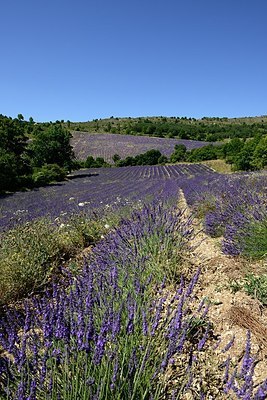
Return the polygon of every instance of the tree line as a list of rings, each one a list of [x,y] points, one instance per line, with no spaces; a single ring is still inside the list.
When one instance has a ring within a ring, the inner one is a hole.
[[[233,170],[238,171],[250,171],[264,169],[267,165],[267,135],[259,135],[254,138],[245,140],[235,138],[226,143],[216,146],[212,144],[198,148],[188,150],[184,144],[175,145],[174,151],[169,158],[161,154],[160,150],[152,149],[136,156],[128,156],[123,160],[117,153],[112,157],[116,167],[143,165],[154,165],[170,163],[185,162],[198,162],[210,160],[223,159],[229,164],[231,164]],[[87,168],[112,167],[102,158],[98,156],[95,160],[92,156],[88,156],[84,162],[80,162],[80,166]]]
[[[40,124],[36,124],[32,118],[25,122],[22,114],[18,114],[17,119],[0,115],[0,192],[17,190],[23,188],[30,188],[44,185],[50,182],[63,180],[71,170],[82,168],[93,168],[110,166],[103,158],[99,157],[95,159],[89,155],[86,161],[77,161],[70,143],[71,134],[64,124],[64,121],[59,121]],[[169,159],[158,150],[152,149],[145,153],[123,159],[116,154],[112,157],[116,166],[147,165],[182,162],[196,162],[215,159],[223,159],[232,166],[234,170],[255,170],[265,168],[267,164],[267,135],[264,128],[259,128],[260,123],[244,126],[243,132],[239,131],[240,137],[233,137],[226,142],[216,146],[212,144],[188,151],[184,145],[176,145],[173,153]],[[138,122],[153,127],[153,123],[144,121]],[[208,131],[204,135],[207,140]],[[191,139],[199,139],[199,137],[191,137]],[[163,124],[167,121],[160,120]]]
[[[18,117],[13,119],[0,114],[0,191],[9,191],[43,185],[52,181],[61,180],[65,177],[68,172],[77,167],[73,150],[70,144],[71,133],[60,123],[50,123],[45,126],[39,124],[35,124],[32,118],[25,122],[22,114],[18,114]]]
[[[207,160],[224,159],[226,163],[231,164],[233,170],[238,171],[250,171],[264,169],[267,165],[267,135],[258,135],[252,138],[245,140],[238,138],[232,138],[229,142],[219,145],[210,145],[188,151],[184,145],[176,145],[173,153],[170,158],[170,162],[174,163],[183,161],[190,162],[198,162]]]
[[[68,122],[68,126],[75,130],[94,132],[103,132],[120,134],[139,135],[144,135],[156,137],[163,137],[181,139],[197,140],[211,142],[223,141],[225,139],[239,138],[244,139],[257,136],[259,134],[267,134],[267,125],[266,118],[259,119],[255,122],[250,123],[227,120],[227,118],[203,118],[197,121],[195,118],[177,117],[134,118],[122,119],[113,117],[107,120],[95,120],[84,123],[77,124]]]

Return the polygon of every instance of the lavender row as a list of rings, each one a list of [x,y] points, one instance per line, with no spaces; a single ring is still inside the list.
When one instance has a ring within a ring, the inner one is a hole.
[[[172,366],[182,361],[180,373],[171,387],[172,398],[182,398],[187,393],[192,393],[200,399],[210,399],[209,389],[201,372],[202,355],[209,351],[212,344],[212,327],[208,319],[208,308],[203,300],[194,313],[194,290],[199,278],[199,269],[187,284],[182,277],[173,294],[169,293],[163,276],[165,263],[159,264],[153,253],[154,246],[160,246],[161,254],[166,254],[166,261],[174,250],[179,252],[190,239],[192,232],[190,221],[185,221],[182,211],[158,203],[134,213],[130,220],[124,220],[121,225],[98,244],[84,262],[84,268],[80,276],[68,276],[69,284],[65,287],[54,285],[53,290],[48,292],[46,296],[29,299],[19,310],[9,309],[1,322],[0,343],[4,351],[1,356],[1,374],[0,385],[2,398],[22,400],[61,399],[67,400],[112,398],[116,399],[165,398],[164,376]],[[226,358],[217,373],[217,390],[230,396],[235,393],[237,399],[264,399],[267,393],[266,381],[254,391],[253,382],[256,359],[251,353],[250,334],[241,366],[233,369],[231,357]],[[201,321],[204,329],[196,330],[196,321]],[[222,351],[227,352],[233,340]]]
[[[0,228],[2,230],[6,227],[21,222],[33,220],[39,217],[48,216],[55,219],[59,216],[75,213],[82,211],[87,213],[98,208],[106,208],[117,207],[138,201],[143,202],[157,197],[176,196],[179,188],[179,183],[182,178],[191,176],[197,174],[212,174],[213,171],[202,165],[185,165],[140,167],[105,168],[86,170],[76,172],[69,181],[56,184],[26,192],[18,192],[12,195],[3,196],[0,199],[0,213],[1,217]]]
[[[212,236],[223,236],[222,247],[225,253],[231,255],[248,254],[252,255],[255,252],[252,247],[262,246],[261,250],[262,254],[266,253],[266,243],[256,236],[264,235],[264,227],[267,226],[267,174],[263,172],[261,173],[244,173],[228,175],[216,175],[196,176],[182,185],[187,201],[191,206],[200,216],[204,216],[204,224],[206,232]]]

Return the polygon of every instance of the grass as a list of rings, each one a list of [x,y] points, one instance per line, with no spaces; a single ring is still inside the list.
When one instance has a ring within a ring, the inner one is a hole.
[[[59,278],[66,263],[82,252],[83,249],[94,244],[98,241],[114,226],[118,224],[123,215],[127,215],[130,211],[125,209],[121,214],[117,213],[110,213],[109,215],[97,216],[89,218],[85,215],[81,214],[69,217],[67,220],[61,221],[60,220],[52,221],[46,218],[39,219],[16,227],[1,235],[0,254],[0,305],[13,302],[42,289],[51,281]],[[78,265],[72,260],[72,273]]]
[[[252,273],[246,275],[244,279],[239,280],[235,280],[230,283],[230,289],[235,293],[239,291],[243,291],[249,295],[251,297],[256,299],[261,302],[264,306],[267,306],[267,275],[265,274],[260,275],[256,275]]]
[[[216,160],[208,160],[201,162],[201,163],[206,165],[211,168],[215,171],[219,173],[226,174],[232,173],[231,165],[226,163],[225,160],[218,159]]]
[[[251,222],[247,228],[247,233],[243,239],[243,252],[242,252],[244,256],[253,259],[263,259],[267,257],[267,219],[263,219],[263,220]]]

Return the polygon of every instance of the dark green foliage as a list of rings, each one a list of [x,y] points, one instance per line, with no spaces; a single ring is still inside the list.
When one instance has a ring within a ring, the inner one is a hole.
[[[34,166],[40,167],[45,164],[57,164],[62,167],[67,168],[69,171],[73,169],[75,159],[74,156],[73,150],[70,144],[71,135],[61,124],[57,123],[58,124],[52,124],[48,129],[44,130],[35,131],[34,137],[32,142],[30,146],[32,153],[32,158]]]
[[[100,157],[98,157],[95,159],[94,160],[93,156],[88,156],[83,166],[86,168],[93,168],[108,167],[109,165],[109,164],[105,162],[104,158]]]
[[[184,161],[186,157],[186,146],[182,144],[178,145],[175,145],[175,149],[170,158],[170,162],[172,162],[172,163]]]
[[[119,160],[116,164],[118,167],[128,166],[131,166],[136,165],[135,160],[135,158],[130,156],[129,156],[124,159]]]
[[[13,119],[2,116],[0,116],[0,148],[4,150],[9,153],[13,153],[18,159],[22,155],[26,148],[27,144],[27,138],[24,131],[24,126],[23,122],[17,119]]]
[[[16,157],[14,153],[9,153],[5,150],[0,148],[0,192],[4,190],[11,190],[17,186],[19,177],[19,172],[18,174],[17,166]]]
[[[24,120],[23,114],[18,114],[18,117],[14,119],[0,115],[0,191],[14,191],[26,187],[30,188],[35,185],[46,184],[51,181],[63,180],[66,175],[65,169],[69,171],[78,167],[70,142],[71,134],[59,122],[55,124],[51,123],[35,124],[31,116],[28,122]],[[47,164],[58,164],[51,167]]]
[[[263,137],[262,137],[256,146],[253,153],[253,158],[252,162],[253,166],[257,169],[261,169],[266,167],[267,165],[267,136]]]
[[[235,170],[243,170],[247,171],[256,169],[256,166],[254,166],[254,152],[256,148],[260,141],[260,137],[256,137],[254,138],[246,141],[240,151],[235,154],[233,162]]]
[[[85,162],[84,163],[84,167],[87,168],[93,168],[94,166],[95,161],[93,157],[94,156],[88,156]]]
[[[168,163],[168,159],[167,156],[163,155],[161,155],[158,160],[158,164],[162,164],[161,165]]]
[[[244,146],[244,141],[238,138],[234,138],[228,143],[227,143],[223,146],[222,153],[223,156],[226,160],[226,162],[231,164],[233,163],[236,156],[242,149]]]
[[[36,171],[34,172],[33,176],[33,180],[36,186],[42,186],[47,184],[51,182],[55,182],[62,181],[66,178],[67,174],[67,171],[58,165],[56,164],[46,164]]]
[[[137,165],[154,165],[158,164],[158,161],[161,156],[162,156],[161,151],[152,149],[143,154],[141,154],[135,157],[135,159],[137,163]]]
[[[113,163],[117,163],[121,158],[118,154],[114,154],[112,158],[112,160],[115,162]]]
[[[124,166],[145,165],[155,165],[164,163],[168,161],[167,157],[163,156],[159,150],[151,149],[153,150],[150,150],[145,153],[132,157],[129,156],[122,160],[120,160],[115,164],[120,167]]]
[[[213,160],[218,158],[218,147],[212,145],[208,145],[201,148],[193,149],[191,151],[187,152],[186,160],[190,162],[197,162],[207,160]]]
[[[265,168],[267,164],[267,136],[263,136],[260,134],[258,134],[254,137],[246,140],[242,140],[238,138],[234,138],[219,148],[218,157],[225,159],[227,163],[232,164],[234,170],[244,170],[246,171]]]
[[[28,157],[27,148],[27,137],[24,130],[25,125],[20,115],[20,119],[12,119],[1,115],[0,118],[0,191],[7,190],[14,190],[20,186],[21,177],[31,174],[31,170]]]

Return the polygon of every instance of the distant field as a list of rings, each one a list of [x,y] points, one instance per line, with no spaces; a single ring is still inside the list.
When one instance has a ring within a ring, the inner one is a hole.
[[[198,148],[210,144],[210,143],[202,141],[184,140],[139,136],[115,134],[95,134],[84,132],[73,132],[72,144],[76,157],[80,160],[85,160],[90,155],[94,157],[103,157],[106,162],[112,163],[112,155],[117,154],[122,158],[129,156],[135,156],[155,148],[168,157],[173,153],[176,144],[184,144],[189,149]]]

